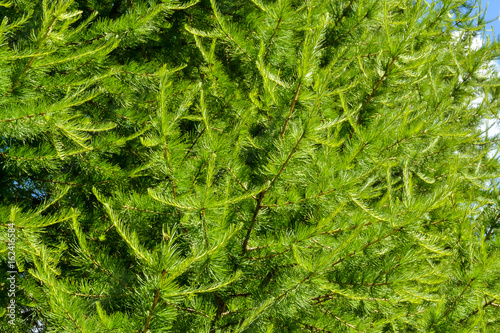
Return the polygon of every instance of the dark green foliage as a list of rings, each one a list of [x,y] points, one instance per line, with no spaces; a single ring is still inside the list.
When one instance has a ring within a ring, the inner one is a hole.
[[[7,332],[27,332],[37,324],[45,332],[492,332],[500,330],[500,273],[498,227],[498,161],[490,156],[497,144],[479,128],[483,121],[497,116],[499,79],[491,62],[498,58],[499,44],[493,40],[474,47],[486,27],[474,1],[454,0],[427,2],[422,0],[278,1],[95,1],[91,0],[27,1],[0,2],[0,41],[0,227],[2,268],[8,269],[7,226],[13,222],[16,231],[17,309],[15,327],[3,312],[2,329]],[[9,301],[6,280],[2,280],[0,299],[3,308]]]

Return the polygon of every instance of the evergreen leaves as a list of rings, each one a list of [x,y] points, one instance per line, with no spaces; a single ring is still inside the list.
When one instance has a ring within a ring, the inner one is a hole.
[[[42,332],[283,332],[287,331],[364,332],[441,332],[498,330],[499,269],[498,246],[498,161],[490,156],[498,144],[479,128],[483,120],[497,117],[499,77],[490,62],[498,58],[498,41],[489,41],[478,47],[474,42],[486,29],[476,1],[450,0],[429,2],[392,0],[306,1],[90,1],[69,0],[24,2],[0,2],[0,97],[0,238],[5,245],[13,223],[16,236],[16,326],[11,326],[4,312],[2,326],[22,332],[37,328]],[[7,268],[10,247],[1,245],[1,264]],[[8,304],[7,284],[2,283],[1,303]]]

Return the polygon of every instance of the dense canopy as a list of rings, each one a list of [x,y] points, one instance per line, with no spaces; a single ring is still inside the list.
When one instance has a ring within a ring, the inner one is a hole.
[[[6,273],[0,283],[1,327],[5,332],[441,332],[500,332],[500,277],[498,162],[494,156],[497,137],[487,137],[482,123],[498,116],[500,82],[492,62],[499,57],[499,43],[489,39],[478,0],[207,0],[184,2],[165,0],[1,0],[0,5],[0,223],[0,265]],[[15,296],[8,292],[15,279]]]

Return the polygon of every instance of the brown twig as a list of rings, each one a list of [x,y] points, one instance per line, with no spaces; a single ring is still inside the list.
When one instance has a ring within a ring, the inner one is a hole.
[[[252,218],[249,229],[247,231],[242,247],[242,256],[244,256],[248,250],[247,247],[250,236],[256,222],[257,218],[259,212],[262,207],[262,201],[266,191],[262,191],[259,195],[257,201]]]
[[[479,309],[477,309],[475,310],[465,318],[464,317],[461,321],[460,319],[460,323],[462,323],[479,312]],[[493,298],[492,300],[485,303],[482,308],[484,309],[485,308],[490,305],[497,306],[499,306],[493,302],[496,300]]]
[[[274,38],[277,32],[282,21],[282,17],[280,17],[274,30],[273,33],[270,38],[266,49],[266,52],[263,58],[265,60],[267,57],[270,51],[272,44],[273,46]]]
[[[39,114],[28,115],[17,118],[9,118],[0,120],[0,122],[13,122],[25,119],[28,119],[33,118],[39,116],[43,116],[47,114],[45,113],[37,113]]]

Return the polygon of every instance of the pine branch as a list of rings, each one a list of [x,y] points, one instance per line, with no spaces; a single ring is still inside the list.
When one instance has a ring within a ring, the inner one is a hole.
[[[113,274],[108,270],[97,262],[97,261],[93,259],[92,255],[90,253],[86,253],[87,256],[94,264],[95,265],[102,270],[109,276],[112,278],[129,291],[134,292],[134,290],[130,287],[128,286],[122,281]]]
[[[173,196],[175,201],[177,198],[177,192],[176,188],[177,188],[174,175],[173,172],[170,161],[170,155],[168,149],[168,147],[165,140],[165,136],[163,136],[164,146],[164,152],[168,170],[169,170],[171,182],[172,182]]]
[[[339,25],[346,16],[349,9],[350,8],[353,6],[355,0],[350,0],[349,4],[342,10],[342,14],[338,17],[336,21],[335,21],[333,26],[336,27]]]
[[[40,50],[42,45],[45,40],[49,35],[55,23],[56,23],[57,18],[54,14],[54,16],[45,34],[39,42],[36,50],[32,57],[30,59],[28,63],[23,70],[11,87],[11,89],[4,94],[4,98],[5,97],[11,94],[18,85],[19,85],[20,81],[31,67],[34,61]]]
[[[182,166],[182,165],[188,156],[189,155],[196,144],[205,131],[206,129],[206,127],[204,127],[197,136],[193,143],[192,143],[190,147],[185,154],[179,166],[179,167]]]
[[[338,189],[330,189],[332,190],[323,191],[317,194],[310,197],[304,198],[297,201],[292,201],[279,204],[266,205],[262,205],[263,208],[272,208],[281,207],[289,205],[293,205],[298,204],[327,195],[331,193],[336,191]]]
[[[412,331],[428,331],[435,303],[452,293],[433,325],[454,321],[453,328],[463,332],[496,325],[495,277],[497,248],[492,246],[500,221],[492,179],[498,163],[486,156],[495,139],[482,138],[477,125],[486,116],[494,118],[500,102],[491,97],[499,81],[485,69],[500,47],[498,40],[473,50],[470,44],[482,27],[481,15],[470,6],[459,9],[456,3],[416,2],[407,7],[394,0],[381,3],[351,0],[290,2],[212,0],[195,5],[196,0],[184,5],[123,0],[120,7],[94,1],[91,9],[80,0],[53,4],[44,0],[41,15],[34,15],[21,5],[7,10],[9,20],[2,25],[6,44],[4,62],[0,64],[0,89],[4,97],[0,157],[1,234],[16,233],[17,265],[39,282],[38,287],[18,290],[21,298],[30,301],[28,311],[43,321],[43,326],[88,331],[96,328],[146,333],[160,326],[181,333],[201,324],[209,332],[277,329],[324,332],[381,329],[386,324]],[[116,208],[103,201],[106,214],[88,189],[97,183]],[[65,228],[48,225],[72,219],[75,238]],[[358,319],[351,310],[362,301],[369,308]],[[140,317],[120,310],[136,307],[138,299],[143,301]],[[450,235],[459,237],[454,257],[449,254]],[[121,238],[120,250],[131,254],[121,257],[110,251]],[[479,107],[469,103],[480,94],[486,96]],[[61,187],[72,190],[70,198],[54,191]],[[111,289],[101,286],[102,279],[111,281]],[[478,291],[471,279],[482,280]],[[46,297],[62,299],[49,305]],[[177,69],[157,68],[162,63]],[[98,10],[104,17],[94,21]],[[39,203],[38,195],[50,199]],[[177,67],[185,59],[189,65]]]
[[[65,312],[68,317],[78,329],[80,332],[84,332],[83,329],[82,329],[71,315],[70,313],[66,311],[67,312]]]
[[[387,78],[395,62],[399,56],[395,56],[391,61],[388,66],[381,78],[378,81],[370,94],[366,100],[363,104],[361,108],[362,110],[366,108],[369,104],[385,79]],[[357,119],[357,125],[359,125],[361,121],[361,119],[362,113],[360,112]]]
[[[160,287],[159,287],[158,287],[155,293],[154,297],[153,302],[149,311],[149,314],[144,325],[144,329],[143,329],[142,333],[146,333],[148,330],[151,321],[153,316],[153,313],[160,299]],[[167,274],[166,270],[163,270],[161,274],[160,285],[161,286],[162,283],[165,275]]]
[[[329,231],[325,232],[319,234],[321,235],[331,235],[339,233],[342,233],[348,230],[353,230],[358,228],[359,227],[364,227],[372,225],[375,222],[368,222],[359,226],[361,225],[354,225],[349,227],[336,229],[332,231]]]
[[[337,297],[332,297],[339,294],[335,293],[331,293],[333,294],[324,295],[312,298],[311,300],[316,301],[313,305],[321,304],[330,300],[337,300],[341,298]],[[384,286],[389,284],[390,283],[384,284],[348,284],[346,283],[344,284],[356,286],[362,285],[360,286],[371,286],[369,287],[376,286],[380,286],[378,285]],[[390,301],[390,299],[384,298],[362,298],[363,302],[364,300],[373,301]]]
[[[262,191],[259,195],[257,201],[252,218],[251,220],[249,229],[247,231],[242,247],[242,256],[244,256],[248,250],[247,247],[249,239],[256,222],[259,212],[262,207],[262,201],[264,197],[266,191]]]
[[[290,293],[295,291],[296,290],[303,284],[309,280],[314,276],[314,272],[312,272],[307,275],[292,288],[288,289],[288,290],[281,294],[275,299],[273,303],[277,303],[278,302],[285,297]]]
[[[479,312],[479,309],[476,309],[465,318],[464,318],[458,323],[462,323],[466,321],[475,315]],[[493,298],[492,300],[485,303],[482,307],[483,309],[489,306],[490,305],[497,305],[493,302],[497,299]]]
[[[204,232],[204,236],[206,248],[207,252],[208,251],[210,247],[208,236],[208,231],[206,222],[205,209],[204,207],[201,211],[202,217],[202,224]]]
[[[255,260],[264,260],[273,258],[286,253],[292,250],[292,248],[291,246],[277,253],[275,253],[262,257],[251,257],[248,259]]]
[[[309,237],[308,238],[299,240],[295,242],[294,243],[283,250],[277,253],[270,254],[266,256],[262,257],[252,257],[248,259],[255,260],[263,260],[273,258],[286,253],[292,250],[293,246],[293,245],[297,245],[310,239],[312,240],[313,235]],[[360,226],[358,225],[354,225],[349,227],[336,229],[332,231],[323,232],[318,234],[319,235],[332,235],[345,232],[346,231],[355,229],[359,227],[364,227],[372,225],[375,222],[369,222]],[[248,249],[248,251],[253,250],[257,250],[267,248],[269,247],[269,245],[265,245],[267,246],[264,246],[253,248]]]
[[[282,130],[280,136],[283,140],[287,127],[287,126],[291,117],[297,101],[300,90],[302,83],[299,83],[299,84],[296,90],[293,101],[290,108],[289,113]]]
[[[96,295],[92,294],[73,293],[71,295],[80,297],[99,298],[105,298],[120,297],[131,296],[131,294],[110,295],[106,295],[100,294]]]
[[[270,38],[268,44],[267,42],[266,52],[264,55],[263,59],[265,60],[267,57],[273,44],[274,40],[274,38],[277,32],[282,21],[282,17],[280,17],[274,30]]]
[[[235,179],[237,182],[243,189],[246,193],[248,190],[248,189],[238,178],[231,168],[228,166],[227,168],[230,173]],[[256,200],[258,200],[258,198],[254,196],[251,196]]]
[[[303,138],[305,137],[306,131],[304,130],[298,140],[294,147],[287,157],[287,158],[276,175],[275,176],[271,181],[268,187],[265,191],[265,193],[269,190],[271,189],[274,184],[278,179],[288,164],[292,156],[294,155],[298,148]]]
[[[222,21],[221,13],[219,11],[216,5],[215,0],[210,0],[212,10],[216,19],[220,26],[222,31],[226,37],[228,39],[244,54],[250,59],[250,60],[255,61],[253,57],[248,54],[230,35],[225,27],[225,25]]]
[[[293,321],[299,324],[312,331],[318,331],[330,333],[334,333],[325,329],[320,328],[304,323],[297,320],[293,318],[292,319]]]
[[[470,279],[470,280],[462,291],[455,299],[452,303],[446,310],[442,317],[441,318],[447,317],[447,316],[449,313],[451,311],[458,301],[469,288],[471,286],[475,279],[473,278]],[[434,322],[433,323],[434,325]]]
[[[133,207],[126,205],[121,206],[126,209],[134,210],[136,211],[149,213],[163,215],[170,215],[168,216],[175,215],[172,213],[164,213],[166,212],[155,211]]]
[[[5,228],[9,228],[11,227],[7,224],[9,223],[4,223],[0,222],[0,226],[4,227]],[[19,226],[15,224],[14,227],[15,228],[20,229],[24,229],[24,227],[23,226]],[[8,243],[8,241],[5,241],[5,243]]]
[[[47,114],[45,113],[37,113],[39,114],[28,115],[17,118],[9,118],[0,120],[0,123],[5,122],[15,122],[20,120],[29,119],[40,116],[43,116]]]
[[[349,258],[353,256],[357,253],[372,245],[373,245],[390,236],[402,230],[403,230],[404,226],[398,227],[400,228],[395,229],[391,232],[368,243],[364,245],[358,249],[341,258],[334,262],[331,266],[334,266]]]
[[[270,190],[281,174],[287,165],[289,161],[296,151],[300,143],[304,137],[306,132],[304,130],[301,136],[283,164],[278,172],[275,176],[271,181],[268,187],[260,193],[258,199],[252,218],[249,229],[247,231],[242,247],[242,256],[246,255],[248,242],[251,234],[256,222],[259,211],[262,209],[262,201],[266,193]]]
[[[339,317],[335,315],[324,306],[324,305],[320,303],[320,307],[327,313],[329,314],[344,325],[353,329],[357,331],[359,330],[354,325],[350,324],[344,320]]]
[[[350,35],[353,30],[359,26],[360,26],[363,21],[367,18],[369,11],[367,11],[364,16],[360,19],[358,23],[351,27],[346,33],[341,35],[334,40],[331,44],[334,45],[347,36]]]
[[[162,300],[162,303],[175,308],[186,312],[191,313],[202,316],[206,318],[211,319],[211,318],[209,315],[202,311],[198,311],[192,308],[186,307],[182,307],[177,305],[173,303],[165,302],[167,301]]]

